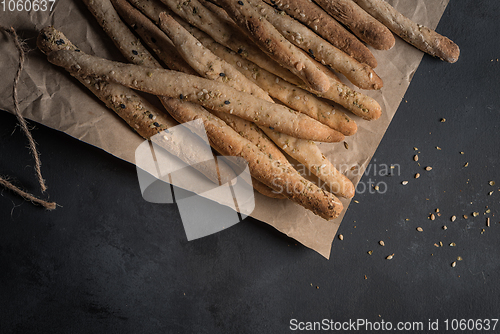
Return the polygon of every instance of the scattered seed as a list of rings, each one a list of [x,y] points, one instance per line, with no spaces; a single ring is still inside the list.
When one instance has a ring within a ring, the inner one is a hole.
[[[422,232],[423,232],[423,228],[421,227],[417,227],[417,231]]]
[[[394,253],[386,257],[387,260],[392,260],[394,256]]]
[[[348,149],[349,148],[348,143],[344,141],[344,144],[343,142],[345,149]]]
[[[462,155],[465,153],[462,151],[459,153]]]
[[[480,214],[478,212],[474,212],[472,213],[473,217],[476,217]]]
[[[489,209],[488,208],[485,212],[485,214],[487,214],[491,213],[491,210]]]
[[[359,201],[358,200],[354,200],[355,203],[359,203]]]
[[[465,219],[468,219],[468,216],[467,215],[463,215],[464,220]]]
[[[487,224],[486,222],[487,227],[490,227],[490,219],[488,216],[487,220]]]
[[[370,255],[374,254],[373,253],[373,250],[369,250],[367,253]]]
[[[435,248],[436,247],[441,247],[436,243],[434,243]]]
[[[368,279],[368,276],[367,278],[365,274],[365,279]]]
[[[437,150],[441,150],[441,148],[437,146],[436,147]]]
[[[487,194],[490,196],[495,192],[491,191]]]
[[[440,247],[443,247],[443,244],[441,240],[439,243]]]
[[[414,155],[413,159],[414,161],[418,161],[419,158],[418,155]]]
[[[453,223],[456,219],[456,217],[454,214],[451,218],[451,220]]]
[[[468,167],[469,163],[467,161],[464,165],[464,167]]]
[[[384,241],[380,240],[382,241],[379,241],[379,243],[381,246],[385,246],[385,245]]]
[[[464,259],[460,256],[458,256],[457,259],[458,261],[462,261]]]
[[[424,170],[428,171],[432,170],[432,167],[428,166],[424,168],[426,169]]]
[[[375,185],[374,188],[377,192],[379,190],[379,186],[377,185]]]
[[[338,238],[341,240],[345,239],[344,238],[342,234],[339,234]]]
[[[482,229],[481,234],[484,234],[485,230],[486,229]]]
[[[495,185],[495,181],[489,181],[489,184],[490,186],[494,186]]]
[[[449,244],[449,246],[454,247],[456,246],[456,243],[453,242]]]
[[[430,215],[430,220],[435,220],[435,215],[433,214]]]
[[[443,227],[443,230],[447,230],[447,226],[445,224]]]
[[[419,149],[416,147],[412,148],[416,151]]]
[[[408,181],[404,180],[406,181],[402,181],[402,185],[407,185],[408,183]]]
[[[415,175],[415,179],[418,179],[420,177],[420,173],[416,173]]]
[[[436,208],[435,211],[437,213],[441,212],[440,211],[439,208]]]
[[[440,122],[445,122],[447,120],[445,118],[441,118]]]
[[[452,267],[456,267],[456,261],[454,261],[451,265]]]

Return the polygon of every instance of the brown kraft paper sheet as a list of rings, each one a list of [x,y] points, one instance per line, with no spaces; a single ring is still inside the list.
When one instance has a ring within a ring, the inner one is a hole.
[[[52,11],[36,12],[0,11],[0,24],[6,27],[14,27],[30,48],[18,88],[21,113],[27,118],[63,132],[71,136],[98,147],[119,158],[134,163],[136,149],[144,141],[75,79],[63,70],[49,63],[41,52],[35,48],[36,35],[41,28],[51,25],[65,33],[68,38],[81,48],[84,52],[109,59],[124,61],[122,57],[85,6],[82,1],[56,0]],[[396,45],[389,51],[372,51],[379,62],[375,72],[384,80],[384,87],[379,91],[360,91],[376,99],[383,109],[383,115],[376,121],[365,121],[349,113],[358,125],[358,131],[354,136],[346,137],[348,149],[341,143],[328,144],[324,143],[318,145],[329,160],[357,185],[378,146],[398,107],[422,58],[423,53],[396,37]],[[350,201],[343,198],[344,210],[339,217],[331,221],[326,221],[291,201],[271,199],[256,193],[256,206],[251,216],[268,224],[329,259],[332,243]],[[407,1],[390,0],[390,4],[409,18],[434,30],[450,0],[423,0]],[[12,112],[12,85],[18,63],[18,53],[13,43],[5,34],[0,34],[0,71],[5,79],[0,82],[0,109]]]

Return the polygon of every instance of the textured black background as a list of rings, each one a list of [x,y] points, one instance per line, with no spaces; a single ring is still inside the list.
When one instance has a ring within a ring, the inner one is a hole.
[[[249,219],[221,233],[188,243],[175,205],[149,204],[142,199],[134,166],[44,126],[36,125],[32,132],[39,145],[50,196],[62,206],[50,213],[33,206],[5,190],[0,190],[0,333],[157,333],[202,333],[206,332],[265,333],[288,332],[291,318],[303,321],[366,319],[373,321],[417,321],[440,320],[440,332],[444,331],[443,320],[457,318],[500,318],[500,271],[499,158],[500,48],[498,40],[500,1],[452,0],[442,18],[437,30],[455,41],[461,48],[461,59],[453,65],[425,56],[372,162],[376,164],[400,164],[400,174],[389,177],[372,173],[364,176],[363,181],[387,182],[388,190],[385,194],[357,194],[340,228],[344,241],[335,240],[329,261],[259,221]],[[30,191],[39,194],[25,140],[12,115],[0,110],[0,174],[13,176]],[[414,147],[419,147],[421,168],[413,160]],[[443,215],[434,221],[427,218],[437,207]],[[450,267],[459,255],[464,259],[454,268]],[[491,217],[491,227],[486,228],[486,217]],[[427,165],[434,167],[430,173],[422,169]],[[417,172],[423,174],[417,181],[412,177]],[[378,240],[385,240],[385,248],[378,245]],[[489,186],[489,180],[496,180],[497,186]],[[449,220],[452,215],[459,217],[454,223]],[[394,260],[384,258],[394,252]],[[415,231],[418,226],[424,227],[422,233]],[[487,205],[492,212],[484,216]],[[440,240],[446,246],[436,248]]]

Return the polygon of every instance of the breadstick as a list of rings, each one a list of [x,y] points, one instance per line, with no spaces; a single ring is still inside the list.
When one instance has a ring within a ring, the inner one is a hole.
[[[92,4],[92,12],[99,20],[108,35],[113,39],[124,56],[133,63],[139,63],[151,67],[159,67],[158,62],[142,46],[141,42],[131,44],[127,41],[134,40],[134,36],[125,25],[118,17],[116,12],[113,7],[109,5],[109,0],[103,0],[108,3],[98,5]],[[153,44],[160,44],[159,48],[152,47],[156,52],[160,53],[160,57],[166,64],[182,70],[188,73],[194,72],[185,62],[174,62],[171,57],[166,57],[165,52],[167,52],[171,55],[176,53],[172,48],[171,41],[165,40],[166,36],[160,31],[147,24],[145,20],[141,20],[144,24],[137,28],[143,34],[151,33],[147,39]],[[186,110],[192,112],[204,112],[201,106],[187,102],[181,102],[176,98],[160,97],[161,102],[170,113],[173,110]],[[221,183],[225,183],[234,179],[234,173],[223,161],[216,161],[221,175]],[[197,157],[201,151],[197,145],[187,143],[186,147],[175,145],[175,148],[192,156]],[[115,2],[125,16],[130,12],[131,7],[126,5],[122,2]],[[145,56],[141,59],[133,57],[137,45],[141,47]],[[204,168],[203,164],[187,163],[193,165],[197,168]],[[218,153],[222,150],[211,142],[212,145]],[[157,143],[161,146],[165,145],[165,143]],[[174,142],[168,141],[167,146]],[[156,43],[152,39],[156,37]],[[163,141],[163,137],[158,138]],[[263,184],[261,188],[266,187]]]
[[[358,5],[375,18],[381,22],[393,32],[412,45],[424,52],[448,62],[453,63],[458,60],[460,52],[459,48],[456,44],[446,37],[439,34],[433,30],[416,23],[406,17],[385,1],[379,0],[354,0]]]
[[[315,2],[334,18],[349,29],[359,38],[376,49],[383,50],[387,50],[393,47],[395,43],[395,39],[389,29],[375,19],[351,0],[316,0]]]
[[[112,29],[115,35],[112,39],[114,43],[123,55],[131,62],[133,62],[139,65],[150,66],[146,64],[152,64],[159,65],[158,63],[144,47],[138,38],[133,35],[125,25],[120,24],[121,20],[109,0],[82,0],[95,17],[105,32],[109,34]]]
[[[227,83],[231,82],[231,87],[239,91],[245,92],[255,96],[272,102],[268,95],[257,86],[241,85],[237,79],[241,74],[232,66],[222,61],[208,50],[175,20],[169,15],[165,13],[160,13],[160,27],[167,35],[185,61],[192,66],[197,73],[208,79],[218,81],[223,83]]]
[[[139,90],[156,95],[175,97],[188,101],[200,104],[209,109],[226,112],[254,122],[265,127],[269,127],[298,138],[327,142],[334,140],[338,132],[307,116],[281,105],[275,104],[261,99],[255,98],[248,94],[240,92],[221,83],[170,70],[148,68],[130,64],[125,64],[108,60],[71,51],[62,50],[49,54],[49,61],[57,65],[64,67],[73,72],[77,71],[80,74],[101,76],[105,79],[124,85],[130,88]]]
[[[286,196],[268,187],[264,184],[256,179],[252,177],[252,185],[256,191],[265,196],[276,199],[286,199]]]
[[[179,55],[172,43],[165,34],[161,32],[157,26],[146,18],[125,0],[111,0],[111,2],[122,19],[129,24],[140,37],[154,52],[161,61],[170,69],[184,72],[185,73],[195,75],[196,73],[185,61],[183,57]]]
[[[379,76],[375,73],[371,67],[366,64],[361,63],[335,47],[317,35],[311,30],[299,22],[295,20],[283,12],[279,12],[267,4],[260,0],[245,0],[252,6],[275,27],[290,41],[298,47],[307,52],[318,61],[325,65],[329,65],[336,71],[340,72],[353,84],[363,89],[382,89],[383,83]]]
[[[305,179],[289,164],[283,164],[261,151],[252,143],[239,135],[224,122],[202,108],[197,109],[191,108],[183,109],[184,101],[175,108],[171,108],[172,116],[180,122],[188,122],[200,118],[204,123],[205,128],[209,137],[215,146],[219,147],[222,154],[230,156],[240,156],[249,162],[249,168],[252,176],[264,184],[323,218],[329,220],[338,217],[343,208],[342,203],[332,194],[320,188],[313,183]]]
[[[252,174],[262,182],[287,195],[287,197],[307,208],[326,219],[331,219],[337,217],[342,209],[342,204],[332,195],[320,189],[315,185],[304,179],[288,164],[280,166],[279,161],[275,161],[267,155],[258,152],[257,147],[236,133],[222,121],[209,113],[200,106],[176,99],[161,96],[160,99],[169,112],[180,122],[186,122],[202,118],[211,143],[218,151],[231,156],[241,156],[247,160]]]
[[[345,135],[353,135],[357,129],[356,123],[350,119],[342,112],[336,112],[332,106],[304,90],[297,87],[260,68],[246,59],[240,57],[235,53],[223,47],[204,33],[184,22],[177,22],[170,16],[161,14],[160,27],[167,33],[176,35],[171,37],[179,50],[185,55],[185,59],[193,63],[193,67],[198,66],[197,71],[207,78],[231,82],[234,88],[242,91],[246,89],[258,94],[257,97],[270,100],[267,93],[291,108],[306,114],[313,118]],[[249,84],[245,81],[243,89],[239,89],[241,80],[237,80],[239,73],[233,73],[236,71],[242,74],[262,89],[256,92],[254,86]],[[219,68],[215,74],[207,73],[209,69]],[[199,46],[193,47],[200,41],[203,47]],[[202,58],[205,66],[200,66]],[[198,57],[194,57],[195,54],[203,53]],[[218,71],[225,75],[221,77]],[[262,90],[267,92],[262,96]],[[337,140],[342,141],[340,135]]]
[[[182,150],[178,143],[163,140],[163,136],[154,136],[159,133],[178,124],[171,116],[162,112],[132,90],[121,85],[99,80],[93,77],[74,75],[78,80],[101,100],[110,109],[116,112],[133,129],[145,139],[150,139],[157,144],[189,165],[195,168],[215,183],[225,183],[237,177],[232,169],[223,162],[218,162],[218,171],[213,163],[208,162],[202,164],[198,163],[198,159],[200,143],[193,137],[184,138]],[[38,48],[45,54],[58,50],[79,50],[62,32],[48,26],[40,31],[37,41]],[[168,138],[169,134],[165,131],[164,135]]]
[[[236,58],[233,53],[223,48],[209,36],[195,27],[191,26],[182,20],[177,20],[180,24],[198,39],[213,52],[231,64],[245,74],[251,69],[251,80],[258,80],[257,84],[267,91],[271,93],[271,95],[290,107],[305,113],[325,124],[340,131],[346,135],[353,134],[356,130],[354,121],[345,129],[339,128],[329,122],[337,123],[342,127],[346,127],[345,123],[351,121],[346,117],[342,122],[342,117],[346,116],[342,113],[334,113],[328,110],[316,118],[313,113],[309,113],[301,108],[300,103],[289,104],[290,99],[286,99],[291,96],[286,92],[291,87],[287,82],[299,87],[323,98],[327,99],[339,104],[356,115],[366,120],[373,120],[378,119],[381,115],[381,107],[375,100],[361,93],[355,91],[335,77],[332,72],[328,70],[331,86],[329,90],[322,94],[311,89],[296,77],[287,77],[284,82],[280,76],[272,77],[270,82],[261,85],[262,81],[266,81],[265,76],[267,71],[260,68],[257,63],[253,64],[239,55]],[[224,17],[218,17],[220,21],[224,21]],[[287,87],[275,87],[282,84]],[[304,101],[310,97],[304,95]],[[268,87],[272,87],[273,91],[269,91]],[[274,96],[274,93],[278,94],[282,97]],[[294,100],[290,100],[294,102],[301,102]],[[292,94],[295,99],[296,94]],[[344,130],[349,131],[354,132],[344,132]]]
[[[287,81],[292,80],[301,80],[284,68],[280,66],[263,52],[251,41],[248,38],[232,25],[219,20],[211,11],[206,8],[197,0],[183,1],[185,0],[161,0],[168,8],[173,13],[174,13],[194,26],[212,36],[215,40],[246,58],[258,64],[263,68]],[[165,7],[151,1],[129,0],[136,7],[157,24],[159,23],[159,14],[165,10]]]
[[[336,130],[347,136],[353,135],[357,130],[356,122],[351,119],[342,112],[337,110],[331,105],[303,89],[283,80],[271,73],[259,67],[253,63],[240,57],[235,53],[222,47],[216,43],[211,44],[204,41],[200,41],[218,56],[228,62],[249,79],[255,83],[273,97],[289,107],[303,113]]]
[[[345,197],[352,197],[354,193],[354,187],[351,181],[336,170],[320,151],[314,142],[298,139],[278,133],[267,128],[258,129],[249,122],[230,115],[225,116],[220,112],[215,112],[215,114],[243,136],[255,144],[264,152],[273,156],[282,162],[287,160],[274,146],[262,133],[263,132],[291,156],[307,167],[314,174],[321,178],[334,194]],[[219,58],[203,47],[196,44],[200,44],[194,37],[170,16],[164,13],[160,15],[160,28],[166,32],[179,51],[195,70],[203,76],[217,81],[217,77],[212,75],[211,68],[224,69],[225,73],[231,73],[226,83],[237,90],[254,91],[255,95],[263,99],[271,100],[265,92],[227,63]]]
[[[282,79],[323,98],[328,99],[339,104],[356,115],[366,120],[375,120],[381,116],[381,107],[375,100],[361,93],[355,91],[341,82],[330,77],[331,87],[326,93],[319,93],[303,83],[300,79],[283,68],[279,66],[275,66],[269,57],[265,56],[260,49],[252,49],[254,52],[242,51],[243,49],[235,48],[235,40],[228,40],[227,36],[234,34],[230,24],[224,24],[224,20],[216,16],[204,7],[196,0],[190,0],[192,1],[180,3],[178,11],[186,17],[185,19],[196,27],[209,35],[219,43],[237,53],[240,57],[248,59],[260,67]],[[165,11],[165,7],[150,1],[143,2],[139,0],[128,0],[133,4],[154,22],[159,23],[159,14],[163,11]],[[172,15],[181,25],[183,21]],[[200,14],[194,16],[193,11]],[[184,27],[193,33],[185,25]],[[248,47],[246,50],[252,50]],[[192,21],[188,19],[192,17]]]
[[[282,34],[263,16],[251,6],[247,0],[241,0],[237,1],[231,0],[221,0],[219,1],[230,16],[241,29],[246,32],[247,36],[263,50],[270,57],[299,77],[312,88],[320,92],[324,92],[328,90],[330,86],[328,78],[323,72],[319,71],[313,61],[297,50],[297,47],[284,38]]]
[[[315,32],[333,45],[358,61],[366,64],[373,68],[377,67],[377,61],[369,49],[356,37],[347,30],[320,7],[313,2],[308,0],[263,0],[267,3],[278,9],[283,10],[289,15],[306,25]]]

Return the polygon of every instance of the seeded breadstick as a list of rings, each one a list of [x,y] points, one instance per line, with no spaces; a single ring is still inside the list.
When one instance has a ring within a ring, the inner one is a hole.
[[[248,83],[246,78],[241,78],[242,73],[237,70],[242,70],[241,65],[237,69],[219,58],[203,45],[176,21],[170,16],[163,13],[160,16],[160,26],[162,30],[166,32],[186,61],[190,63],[193,68],[204,77],[210,79],[228,83],[237,90],[246,92],[269,101],[274,101],[257,85]],[[285,104],[294,109],[303,112],[329,126],[333,124],[345,130],[350,134],[354,124],[354,131],[356,130],[356,126],[354,122],[350,122],[346,116],[342,117],[340,112],[337,117],[334,111],[332,116],[333,107],[301,89],[289,84],[284,87],[285,81],[281,81],[281,89],[278,89],[275,80],[277,77],[265,71],[268,77],[268,83],[266,88],[276,92],[276,96],[280,97]],[[257,67],[251,63],[235,55],[233,56],[252,65],[248,66]],[[259,73],[250,73],[245,74],[257,78],[257,74],[262,77]],[[339,134],[334,141],[341,141],[344,137]],[[303,100],[299,101],[296,97],[303,97],[309,101]],[[226,50],[222,52],[227,52],[227,48],[219,48]],[[293,108],[298,105],[300,108]],[[249,71],[247,66],[243,66]],[[311,98],[310,102],[307,96]]]
[[[178,124],[171,116],[162,112],[132,90],[121,85],[100,80],[90,76],[86,77],[75,75],[77,79],[112,110],[128,123],[143,138],[151,140],[189,165],[191,165],[202,173],[215,183],[219,183],[219,178],[215,165],[210,163],[199,164],[197,159],[200,153],[197,147],[201,144],[195,138],[184,138],[182,149],[179,144],[164,140],[164,137],[155,135]],[[50,26],[41,30],[37,42],[38,48],[46,54],[58,50],[78,50],[63,33]],[[233,180],[236,176],[232,169],[224,163],[218,162],[220,178],[223,183]],[[170,135],[165,132],[165,137]]]
[[[304,179],[288,164],[280,166],[280,162],[274,160],[266,154],[260,153],[255,145],[240,136],[218,118],[210,114],[203,107],[178,99],[169,98],[162,96],[160,100],[175,119],[180,122],[188,122],[197,119],[202,119],[211,143],[219,152],[231,156],[241,156],[248,161],[252,175],[265,184],[272,187],[279,192],[283,192],[289,198],[307,208],[326,219],[336,218],[342,210],[342,204],[332,195],[320,189],[315,185]]]
[[[133,61],[139,65],[144,65],[147,63],[158,63],[143,46],[138,38],[133,35],[125,25],[120,25],[121,21],[111,3],[109,0],[83,0],[83,1],[90,11],[96,18],[98,22],[108,35],[110,30],[115,30],[115,37],[111,39],[129,61]],[[123,47],[128,45],[127,50]]]
[[[313,89],[323,93],[328,90],[330,86],[328,78],[323,72],[319,71],[313,61],[298,51],[296,47],[283,37],[277,29],[269,22],[260,13],[250,6],[248,0],[220,0],[219,2],[226,11],[235,22],[247,35],[256,44],[270,57],[299,77],[308,85]]]
[[[383,50],[387,50],[393,47],[395,43],[395,39],[390,30],[371,16],[351,0],[316,0],[315,2],[339,22],[343,24],[355,34],[359,38],[376,49]]]
[[[348,31],[320,7],[313,2],[308,0],[263,0],[278,9],[283,10],[289,15],[306,25],[333,45],[358,61],[367,64],[373,68],[377,67],[377,61],[369,49],[357,38]]]
[[[178,53],[172,43],[164,33],[162,33],[156,25],[146,18],[125,0],[111,0],[112,3],[115,9],[123,20],[128,23],[147,45],[152,49],[160,60],[170,69],[180,71],[182,68],[182,71],[188,74],[196,74]]]
[[[102,19],[98,21],[105,27],[106,33],[116,42],[118,47],[124,56],[130,61],[152,67],[159,67],[159,65],[149,52],[143,48],[142,59],[134,57],[137,46],[142,47],[139,41],[133,45],[127,42],[134,39],[132,34],[118,17],[114,9],[107,4],[102,4],[99,6],[94,6],[93,14]],[[183,62],[173,63],[171,58],[165,57],[165,50],[172,54],[168,48],[171,42],[161,39],[166,37],[163,33],[157,34],[158,30],[156,31],[146,24],[144,27],[145,31],[140,30],[143,34],[149,28],[151,43],[156,35],[158,38],[157,43],[168,42],[157,49],[153,47],[154,50],[161,53],[160,58],[164,60],[168,65],[179,68],[188,73],[192,73],[192,69]],[[182,102],[177,99],[161,96],[160,99],[169,112],[181,110],[192,113],[206,112],[201,106],[187,102]],[[163,147],[171,146],[182,154],[195,158],[199,156],[201,149],[194,143],[190,143],[186,142],[186,145],[179,145],[172,141],[164,142],[163,137],[160,137],[161,143],[156,143]],[[235,175],[231,168],[221,161],[217,161],[221,183],[225,183],[235,179]],[[192,165],[206,173],[203,169],[209,165],[203,164],[198,164],[196,159],[191,162],[187,161],[188,165]],[[223,151],[211,141],[211,145],[218,151]],[[259,189],[263,193],[266,186],[262,184]],[[153,140],[159,139],[156,135]],[[103,7],[108,10],[102,11]],[[267,193],[273,192],[269,189]],[[109,2],[109,0],[104,1]]]
[[[127,42],[134,39],[134,36],[121,20],[119,19],[117,14],[113,7],[108,4],[110,0],[102,0],[108,3],[97,6],[94,5],[92,13],[98,18],[101,18],[100,22],[108,35],[113,39],[124,56],[132,63],[139,63],[153,68],[160,67],[159,63],[142,46],[139,41],[134,45]],[[167,64],[183,70],[188,73],[192,73],[192,69],[186,64],[182,62],[174,63],[164,55],[165,47],[171,55],[173,51],[168,47],[171,42],[164,40],[165,36],[161,31],[161,36],[157,35],[158,29],[156,31],[145,23],[144,28],[149,28],[153,34],[150,38],[158,37],[158,42],[160,47],[154,51],[162,51],[161,57]],[[175,98],[160,96],[160,100],[165,107],[169,112],[181,110],[194,113],[206,111],[201,106],[187,102],[182,102]],[[217,161],[222,184],[235,179],[234,172],[225,163]],[[178,150],[189,152],[195,152],[194,157],[198,156],[201,150],[197,145],[189,144],[185,147],[177,145]],[[135,51],[137,45],[142,48],[144,56],[140,59],[134,57]],[[217,152],[221,152],[222,150],[210,140],[211,144]],[[204,164],[195,164],[194,162],[187,164],[203,168]],[[170,141],[167,145],[174,142]],[[127,10],[123,10],[124,14]],[[156,143],[161,145],[163,143]]]
[[[357,126],[355,122],[348,117],[342,112],[336,111],[334,107],[328,103],[318,98],[314,95],[286,81],[263,69],[251,62],[241,57],[234,52],[224,47],[216,42],[210,37],[196,28],[185,26],[202,44],[219,57],[227,62],[273,97],[293,109],[302,112],[347,136],[352,135],[356,132]]]
[[[240,81],[235,78],[242,74],[229,64],[222,62],[219,58],[203,47],[203,45],[170,16],[165,13],[160,13],[160,27],[168,36],[184,60],[190,64],[199,74],[208,79],[218,81],[222,83],[227,83],[231,81],[231,87],[239,91],[245,92],[267,100],[272,102],[272,100],[257,86],[240,85]]]
[[[356,125],[341,112],[334,112],[325,105],[326,109],[322,108],[321,113],[316,113],[310,104],[302,106],[300,100],[297,100],[297,96],[301,96],[305,102],[309,101],[314,102],[315,99],[302,93],[305,89],[311,93],[330,100],[339,104],[356,115],[366,120],[373,120],[381,117],[381,107],[374,99],[356,91],[344,84],[329,71],[333,75],[329,76],[332,87],[326,92],[321,94],[311,89],[295,76],[286,78],[286,81],[282,80],[279,76],[267,75],[268,72],[257,65],[223,47],[202,31],[173,16],[181,25],[204,44],[208,48],[218,56],[232,65],[245,75],[250,75],[251,79],[274,97],[293,109],[300,111],[341,132],[345,135],[352,135],[356,130]],[[224,21],[224,17],[218,17],[220,21]],[[298,90],[296,86],[303,88]],[[302,107],[308,108],[305,111]]]
[[[383,83],[379,76],[375,73],[371,67],[366,64],[361,63],[335,47],[317,35],[311,30],[299,22],[295,20],[283,12],[279,12],[267,4],[260,0],[245,0],[273,25],[278,29],[281,34],[298,47],[307,52],[318,61],[325,65],[329,65],[336,71],[340,72],[353,84],[363,89],[382,89]]]
[[[268,187],[264,184],[256,179],[252,177],[252,185],[255,190],[261,194],[268,197],[278,199],[286,199],[286,196]]]
[[[197,119],[202,119],[208,135],[214,145],[220,148],[220,152],[229,156],[239,156],[248,161],[251,175],[262,183],[325,219],[329,220],[338,217],[343,208],[342,203],[332,194],[320,188],[313,183],[305,179],[289,164],[283,164],[258,149],[256,145],[239,135],[224,122],[202,108],[197,109],[191,108],[183,109],[184,101],[171,110],[172,116],[180,122],[188,122]]]
[[[164,12],[167,6],[170,12],[174,13],[191,24],[210,35],[219,42],[242,56],[251,60],[272,73],[286,80],[300,80],[289,71],[280,66],[263,52],[239,30],[232,25],[225,22],[220,21],[211,11],[206,8],[197,0],[183,1],[185,0],[161,0],[165,6],[152,1],[128,0],[158,25],[159,21],[159,13]]]
[[[327,142],[332,142],[336,137],[338,132],[307,116],[281,105],[272,103],[235,90],[225,84],[170,70],[148,68],[130,64],[125,64],[71,51],[62,50],[49,54],[49,60],[55,64],[64,67],[73,72],[77,70],[79,74],[100,76],[108,80],[124,85],[130,88],[139,90],[156,95],[175,97],[188,101],[200,104],[209,109],[226,112],[254,122],[259,125],[272,128],[280,132],[299,138]]]
[[[378,0],[354,0],[356,3],[375,18],[381,22],[393,32],[409,43],[416,47],[422,51],[451,63],[458,61],[460,51],[458,46],[446,37],[439,34],[433,30],[416,23],[411,20],[400,13],[386,1]]]
[[[258,146],[263,152],[276,157],[283,163],[286,159],[267,137],[263,135],[262,131],[292,157],[296,159],[324,181],[331,191],[339,196],[350,197],[354,196],[354,187],[351,181],[336,170],[320,151],[314,142],[298,139],[278,133],[267,128],[259,129],[249,122],[230,115],[225,116],[220,112],[214,113],[244,137]],[[200,75],[217,80],[211,73],[211,68],[224,69],[225,73],[230,73],[226,83],[237,90],[253,91],[256,96],[263,99],[272,101],[265,92],[227,63],[213,54],[207,49],[196,44],[200,43],[170,16],[164,13],[160,15],[160,28],[167,33],[185,59]]]

